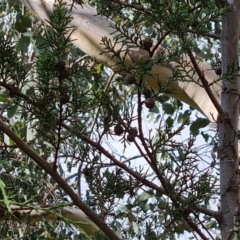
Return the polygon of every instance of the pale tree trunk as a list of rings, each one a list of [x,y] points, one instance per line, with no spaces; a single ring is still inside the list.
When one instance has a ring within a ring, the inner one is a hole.
[[[112,58],[112,54],[108,53],[101,54],[105,51],[104,46],[101,42],[102,38],[105,37],[114,43],[113,37],[118,34],[112,34],[114,29],[109,26],[114,24],[112,21],[102,16],[97,15],[97,13],[93,8],[86,4],[82,4],[82,6],[76,5],[70,10],[69,6],[69,13],[73,18],[72,22],[68,25],[74,29],[74,30],[70,38],[75,45],[87,54],[98,61],[111,68],[116,72],[122,72],[122,66],[116,63],[118,62],[116,58]],[[218,115],[215,107],[204,88],[193,82],[185,81],[175,81],[172,87],[173,90],[171,96],[190,105],[191,106],[201,112],[211,121],[215,121]],[[144,80],[148,83],[148,86],[158,91],[158,80],[163,86],[167,79],[173,75],[173,71],[178,65],[173,62],[168,64],[157,64],[152,69],[151,74],[145,76]],[[53,5],[56,0],[20,0],[32,13],[44,22],[49,19],[49,15],[53,10]],[[135,63],[142,55],[147,54],[147,52],[136,48],[128,52],[124,63],[126,68],[128,68]],[[199,63],[199,67],[209,84],[210,84],[219,78],[208,64],[204,63]],[[212,92],[215,98],[220,102],[219,88],[219,84],[212,84],[211,87]],[[193,67],[191,62],[188,58],[184,58],[188,63],[189,68]],[[197,83],[199,79],[198,74],[194,74],[193,78]],[[122,48],[122,44],[116,44],[115,50]],[[64,0],[70,7],[72,3],[71,0]],[[126,54],[122,49],[126,49],[126,45],[125,48],[121,49],[123,57]],[[186,80],[190,80],[186,76],[182,76]],[[183,70],[182,73],[184,75]]]
[[[240,224],[239,218],[240,220],[239,187],[239,172],[238,149],[238,141],[237,136],[238,128],[239,106],[239,76],[237,76],[239,72],[238,55],[239,47],[238,49],[240,18],[240,0],[231,1],[231,12],[223,17],[223,22],[221,38],[222,60],[222,68],[223,74],[227,74],[227,77],[223,80],[222,89],[221,105],[225,115],[219,117],[219,147],[220,169],[220,176],[221,208],[221,213],[220,224],[222,239],[226,240],[237,239],[237,233],[240,229],[240,227],[236,226]]]
[[[13,214],[9,215],[7,208],[0,207],[0,220],[4,220],[7,218],[12,221],[16,221],[19,222],[23,220],[27,219],[32,222],[40,222],[45,220],[50,221],[58,221],[61,219],[71,222],[83,229],[85,233],[89,236],[94,235],[95,231],[100,229],[88,218],[84,212],[79,209],[68,207],[57,208],[53,206],[42,206],[26,207],[11,205],[10,208]]]

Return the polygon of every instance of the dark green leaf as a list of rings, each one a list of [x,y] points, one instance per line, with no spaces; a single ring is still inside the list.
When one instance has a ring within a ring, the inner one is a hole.
[[[166,120],[166,122],[169,128],[172,128],[174,121],[170,115]]]
[[[209,120],[208,120],[204,118],[199,118],[193,122],[190,127],[190,130],[193,135],[193,136],[197,136],[199,134],[199,130],[202,128],[206,127],[209,123]]]
[[[12,118],[16,113],[18,109],[18,105],[15,105],[15,106],[8,109],[7,114],[8,118]]]
[[[190,110],[186,110],[183,114],[181,113],[179,114],[178,119],[178,123],[186,123],[187,119],[189,119],[190,114],[191,116],[191,111]]]
[[[165,103],[161,106],[163,106],[163,111],[164,109],[165,113],[169,114],[173,114],[175,110],[175,109],[172,104],[168,103]]]
[[[31,27],[31,20],[30,18],[25,16],[19,15],[17,20],[15,24],[15,27],[17,31],[23,33],[27,31],[28,30],[26,29]]]
[[[22,51],[26,52],[28,49],[30,42],[30,37],[26,36],[22,36],[24,37],[20,38],[16,46],[16,48],[18,51]]]

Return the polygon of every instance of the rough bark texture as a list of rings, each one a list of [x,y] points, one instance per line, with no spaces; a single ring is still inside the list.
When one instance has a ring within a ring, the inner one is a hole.
[[[223,26],[221,37],[222,59],[222,71],[227,76],[223,81],[222,95],[221,102],[224,113],[225,112],[224,116],[220,116],[219,121],[219,147],[220,169],[221,212],[222,212],[220,223],[222,238],[227,240],[236,239],[236,233],[240,229],[234,229],[235,226],[234,221],[234,216],[238,216],[239,212],[239,179],[238,146],[237,134],[238,128],[239,106],[239,84],[238,55],[239,28],[240,16],[240,1],[231,1],[231,12],[223,17]]]

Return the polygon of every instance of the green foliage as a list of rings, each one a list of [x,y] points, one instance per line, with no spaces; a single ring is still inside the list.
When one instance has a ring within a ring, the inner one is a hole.
[[[20,15],[16,17],[18,18],[17,19],[15,24],[15,28],[18,32],[23,33],[27,32],[27,29],[30,28],[31,28],[31,19],[29,17]]]
[[[197,118],[191,125],[190,129],[192,134],[194,135],[192,136],[197,136],[199,133],[199,129],[202,128],[206,127],[209,123],[209,120],[208,120],[204,118]]]
[[[218,228],[216,220],[207,215],[203,217],[200,207],[208,208],[218,192],[214,166],[210,166],[209,156],[205,156],[209,164],[203,166],[203,156],[207,150],[203,147],[197,147],[195,142],[201,133],[207,144],[208,151],[216,145],[216,139],[202,129],[210,123],[202,117],[192,121],[192,109],[186,109],[181,102],[166,95],[172,93],[169,89],[182,74],[176,70],[164,85],[159,85],[159,91],[155,92],[148,88],[142,80],[150,71],[155,64],[179,61],[181,55],[190,49],[209,61],[216,62],[211,50],[215,45],[211,37],[219,34],[220,24],[220,16],[226,12],[228,8],[218,8],[213,1],[162,1],[145,0],[135,1],[89,1],[97,8],[98,12],[114,20],[115,43],[106,38],[101,39],[107,53],[111,53],[121,67],[123,75],[118,75],[92,59],[75,48],[69,39],[73,29],[69,28],[72,17],[67,15],[66,5],[60,0],[50,18],[49,26],[43,29],[42,25],[27,12],[22,14],[18,5],[8,6],[15,17],[8,28],[3,22],[0,32],[0,97],[1,117],[9,127],[64,177],[76,172],[78,167],[78,173],[69,184],[89,206],[99,214],[120,237],[131,239],[178,239],[180,235],[187,233],[192,236],[193,226],[201,225],[201,229]],[[1,148],[0,185],[1,202],[0,211],[8,212],[9,202],[28,208],[46,204],[60,208],[70,199],[65,192],[55,186],[55,182],[8,138],[1,131],[0,136]],[[87,238],[70,220],[64,219],[64,223],[43,221],[35,224],[26,219],[20,223],[11,222],[9,215],[3,222],[0,235],[8,239],[85,239]],[[148,56],[139,58],[134,66],[128,69],[123,65],[127,52],[135,47],[147,50]],[[145,48],[143,42],[149,36],[161,48],[158,52]],[[144,103],[147,98],[153,99],[156,105],[149,110]],[[137,81],[130,85],[126,82],[126,74],[132,74]],[[108,239],[103,233],[98,232],[94,239]],[[126,47],[118,51],[113,48],[117,42]],[[116,134],[115,126],[121,126],[122,134]],[[191,82],[194,68],[187,72]],[[7,7],[7,2],[1,2],[1,10]],[[187,71],[183,64],[182,71]],[[191,134],[187,132],[189,127]],[[115,148],[113,142],[117,143]],[[125,51],[125,55],[120,54]]]

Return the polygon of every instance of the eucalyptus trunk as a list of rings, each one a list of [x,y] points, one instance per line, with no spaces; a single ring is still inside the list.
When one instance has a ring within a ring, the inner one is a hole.
[[[221,208],[221,213],[220,224],[222,239],[237,239],[237,233],[240,229],[238,226],[240,222],[238,220],[240,215],[239,194],[239,176],[238,143],[238,139],[237,135],[238,131],[239,107],[239,73],[238,54],[239,48],[238,44],[239,40],[240,5],[240,1],[232,1],[230,6],[232,11],[223,17],[221,40],[222,58],[222,66],[223,78],[221,103],[224,115],[219,117],[218,121],[219,133],[219,147],[220,169],[220,176]]]

